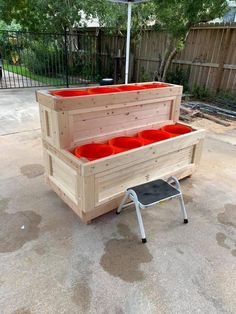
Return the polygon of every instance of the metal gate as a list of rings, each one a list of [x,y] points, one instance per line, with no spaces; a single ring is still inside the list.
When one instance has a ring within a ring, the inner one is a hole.
[[[99,77],[97,63],[97,46],[96,35],[87,32],[71,33],[65,32],[64,34],[54,33],[39,33],[12,31],[0,31],[0,89],[51,86],[58,86],[85,85],[99,81]]]

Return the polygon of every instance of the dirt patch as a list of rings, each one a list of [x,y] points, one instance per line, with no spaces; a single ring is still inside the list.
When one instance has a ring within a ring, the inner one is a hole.
[[[23,308],[19,309],[18,309],[11,313],[14,314],[32,314],[32,313],[29,309]]]
[[[225,242],[227,238],[225,234],[220,232],[219,231],[216,235],[216,240],[219,246],[223,247],[227,249],[231,249],[230,248]]]
[[[4,211],[7,207],[10,200],[10,198],[2,198],[4,199],[0,199],[0,211]]]
[[[223,247],[227,249],[231,249],[231,247],[224,242],[228,239],[226,235],[222,233],[221,234],[220,232],[216,234],[216,240],[219,246]],[[236,256],[236,249],[232,249],[231,252],[232,256]]]
[[[180,254],[184,254],[184,253],[181,249],[177,248],[176,251]]]
[[[86,313],[89,309],[91,300],[91,290],[87,282],[87,281],[82,279],[80,282],[77,282],[73,289],[73,293],[72,300],[75,304],[81,307],[82,311],[82,313]]]
[[[202,119],[198,118],[192,124],[191,122],[191,126],[200,127],[215,133],[219,134],[223,134],[231,130],[234,130],[236,127],[236,121],[230,121],[231,125],[227,127],[216,123],[210,120],[206,119]]]
[[[236,205],[232,204],[227,204],[224,206],[225,210],[224,212],[218,214],[217,218],[220,223],[229,226],[236,227]]]
[[[136,235],[132,234],[128,226],[124,224],[118,224],[118,232],[126,239],[112,239],[107,242],[105,246],[105,254],[101,257],[100,264],[106,272],[127,282],[131,282],[140,281],[144,279],[144,273],[139,268],[142,263],[149,263],[153,258],[148,249],[146,245],[141,243],[139,238]]]
[[[40,246],[39,246],[35,248],[34,249],[34,250],[37,254],[41,256],[45,254],[46,252],[45,248]]]
[[[34,178],[43,174],[44,174],[44,167],[42,165],[38,164],[30,164],[23,166],[20,168],[21,174],[25,176],[30,179]]]
[[[38,236],[39,230],[38,226],[41,220],[41,216],[32,211],[20,211],[12,214],[4,212],[0,212],[0,252],[4,253],[7,252],[11,252],[15,251],[19,249],[27,242],[36,239]],[[5,210],[6,208],[6,199],[5,201]]]

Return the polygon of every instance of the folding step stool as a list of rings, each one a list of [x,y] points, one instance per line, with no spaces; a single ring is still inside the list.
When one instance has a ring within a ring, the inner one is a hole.
[[[153,181],[140,185],[129,188],[126,190],[125,195],[119,207],[116,212],[116,214],[120,214],[121,210],[126,207],[133,203],[135,204],[135,207],[138,221],[142,240],[143,243],[146,243],[146,239],[144,227],[140,209],[144,209],[163,202],[175,198],[179,198],[182,212],[185,224],[188,223],[188,219],[180,186],[179,182],[176,177],[172,176],[166,181],[160,179]],[[132,202],[126,203],[129,197]],[[176,187],[175,188],[171,182],[175,183]]]

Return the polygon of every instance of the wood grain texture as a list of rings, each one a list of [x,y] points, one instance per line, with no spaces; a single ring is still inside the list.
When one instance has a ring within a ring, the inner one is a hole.
[[[205,131],[200,129],[194,128],[192,132],[104,158],[93,161],[74,157],[73,150],[76,145],[92,142],[104,142],[110,138],[119,135],[133,135],[144,129],[157,129],[166,124],[172,124],[178,121],[180,107],[182,87],[173,86],[159,93],[153,92],[144,93],[126,92],[120,99],[117,95],[103,96],[97,98],[93,96],[87,96],[86,101],[81,103],[81,97],[74,97],[73,102],[58,102],[58,98],[50,95],[50,93],[43,92],[41,100],[45,104],[40,103],[40,115],[42,131],[46,180],[50,186],[68,206],[72,208],[81,219],[87,223],[91,220],[117,207],[125,190],[129,187],[160,178],[166,178],[172,175],[182,178],[191,175],[199,164]],[[54,97],[47,104],[47,97]]]

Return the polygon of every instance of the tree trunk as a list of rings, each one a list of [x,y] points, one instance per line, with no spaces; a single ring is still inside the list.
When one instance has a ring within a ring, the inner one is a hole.
[[[177,52],[177,48],[174,48],[170,53],[165,63],[162,76],[161,79],[162,83],[163,82],[166,80],[167,72],[168,71],[172,61],[176,55],[178,51]]]
[[[168,46],[164,53],[161,63],[157,72],[157,77],[158,81],[162,81],[162,82],[166,81],[166,77],[169,70],[171,64],[173,60],[177,54],[181,49],[177,46],[178,41],[177,41],[173,39],[172,40],[168,40]],[[189,33],[189,31],[188,31],[185,36],[184,39],[180,40],[179,41],[179,44],[181,44],[182,48],[183,49]]]

